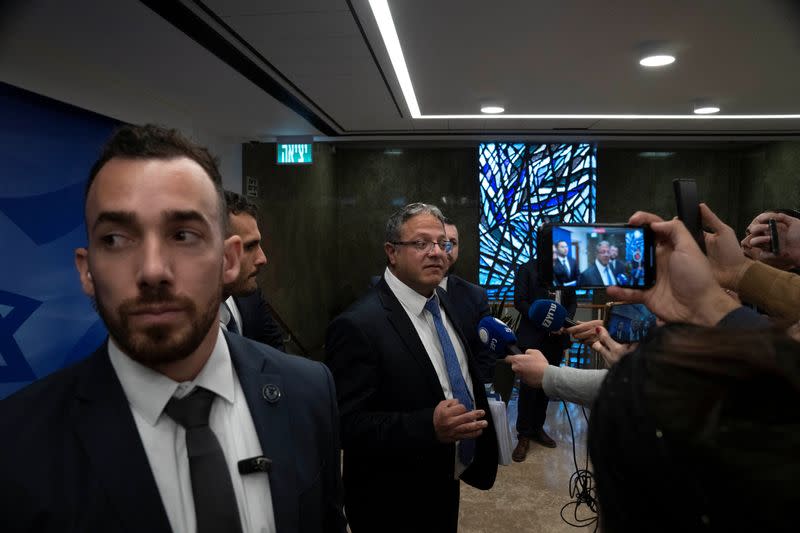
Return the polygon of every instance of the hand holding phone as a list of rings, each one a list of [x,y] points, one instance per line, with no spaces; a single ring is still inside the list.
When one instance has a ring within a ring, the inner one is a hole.
[[[780,254],[780,242],[777,225],[777,221],[773,218],[770,218],[768,221],[770,238],[770,252],[777,256]]]
[[[673,179],[673,186],[676,203],[678,219],[682,221],[693,237],[703,253],[706,252],[697,192],[697,186],[695,180],[689,179]]]

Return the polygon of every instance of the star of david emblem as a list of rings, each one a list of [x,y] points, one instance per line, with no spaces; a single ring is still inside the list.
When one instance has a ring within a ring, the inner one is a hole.
[[[37,378],[26,360],[13,335],[43,302],[5,291],[0,291],[0,382],[4,383],[13,382],[31,381]]]

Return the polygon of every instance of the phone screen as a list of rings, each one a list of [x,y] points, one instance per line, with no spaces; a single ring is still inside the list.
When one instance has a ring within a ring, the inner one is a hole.
[[[656,324],[656,316],[652,313],[642,304],[631,304],[610,304],[610,309],[607,314],[605,322],[605,326],[612,338],[619,343],[627,343],[638,342],[644,339],[650,331]]]
[[[603,225],[555,224],[541,226],[537,240],[539,274],[543,282],[550,287],[573,287],[577,289],[595,289],[616,285],[631,288],[649,288],[655,281],[655,254],[652,233],[648,226],[632,226],[620,224]]]

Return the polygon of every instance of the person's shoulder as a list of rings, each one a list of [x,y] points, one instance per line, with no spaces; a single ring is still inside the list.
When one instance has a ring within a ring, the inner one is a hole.
[[[478,299],[482,298],[486,293],[486,289],[479,285],[470,282],[456,275],[451,275],[450,283],[452,283],[453,288],[464,291],[471,294],[474,297]]]
[[[35,381],[4,399],[0,400],[0,434],[19,436],[29,434],[33,431],[42,431],[59,426],[67,419],[74,403],[68,400],[79,397],[81,384],[92,372],[92,367],[96,365],[98,357],[107,357],[104,346],[90,356],[67,367]]]

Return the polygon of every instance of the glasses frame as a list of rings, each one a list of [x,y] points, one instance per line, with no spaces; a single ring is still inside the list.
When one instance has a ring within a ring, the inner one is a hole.
[[[390,241],[391,244],[395,245],[410,246],[419,252],[430,253],[437,245],[446,253],[451,253],[454,246],[451,240],[435,241],[428,241],[419,239],[421,240],[407,241]]]

